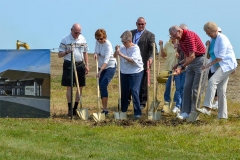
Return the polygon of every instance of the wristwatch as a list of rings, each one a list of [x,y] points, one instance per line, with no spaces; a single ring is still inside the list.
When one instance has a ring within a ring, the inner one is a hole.
[[[184,64],[179,64],[179,66],[180,66],[183,71],[185,68],[183,65]]]

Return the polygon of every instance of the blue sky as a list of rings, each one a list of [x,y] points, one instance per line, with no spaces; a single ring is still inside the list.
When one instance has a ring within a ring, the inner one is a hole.
[[[145,1],[141,0],[103,0],[99,1],[75,0],[29,0],[1,0],[0,11],[0,49],[15,49],[17,40],[25,42],[29,45],[31,49],[47,49],[58,48],[60,42],[63,37],[70,33],[71,26],[76,22],[81,24],[82,28],[82,34],[87,40],[89,48],[89,53],[94,53],[95,42],[94,33],[99,28],[103,28],[107,31],[107,35],[113,46],[121,43],[119,36],[126,30],[136,29],[135,21],[141,16],[145,18],[147,22],[146,28],[155,34],[157,44],[160,39],[166,42],[168,39],[168,29],[173,25],[177,25],[184,23],[188,25],[189,29],[197,33],[204,43],[209,39],[203,29],[203,25],[209,21],[214,21],[221,27],[223,32],[229,39],[233,46],[237,58],[240,59],[240,49],[239,40],[240,34],[239,30],[240,22],[240,0],[222,1],[224,0],[184,0],[178,1],[156,0]]]
[[[14,70],[29,71],[33,72],[50,73],[50,50],[0,50],[1,59],[0,68],[0,73],[9,69]]]

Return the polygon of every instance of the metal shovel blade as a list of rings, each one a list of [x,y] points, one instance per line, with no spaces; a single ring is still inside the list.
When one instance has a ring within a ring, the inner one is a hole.
[[[160,104],[160,100],[159,102],[156,98],[155,103],[155,108],[154,106],[154,102],[151,103],[150,107],[149,112],[153,112],[154,108],[157,109]]]
[[[76,110],[79,117],[84,120],[88,120],[89,116],[88,109],[82,108],[83,109],[78,109]]]
[[[169,102],[165,102],[163,108],[164,112],[167,113],[171,113],[172,112]]]
[[[161,118],[161,113],[158,111],[153,112],[155,111],[151,112],[148,112],[148,119],[151,120],[160,120]]]
[[[199,112],[192,112],[189,114],[189,118],[186,120],[189,122],[193,122],[197,120],[198,120],[199,116]]]
[[[127,117],[126,112],[114,112],[114,118],[120,120],[127,119]]]
[[[105,113],[97,112],[99,113],[93,113],[93,117],[96,122],[100,122],[105,120]]]

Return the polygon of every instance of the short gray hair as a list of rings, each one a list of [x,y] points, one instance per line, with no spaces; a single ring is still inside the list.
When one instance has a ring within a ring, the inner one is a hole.
[[[179,30],[182,30],[179,26],[175,25],[169,28],[169,33],[175,33]]]
[[[186,24],[182,23],[182,25],[181,23],[179,27],[183,29],[188,30],[188,26]]]
[[[132,41],[132,33],[131,32],[127,30],[127,31],[124,32],[120,37],[120,38],[128,41]]]

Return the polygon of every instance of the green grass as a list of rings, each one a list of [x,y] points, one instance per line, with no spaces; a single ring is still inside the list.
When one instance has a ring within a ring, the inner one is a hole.
[[[118,92],[118,78],[115,76],[109,86],[109,107],[110,113],[105,122],[97,123],[92,119],[92,113],[97,112],[96,79],[93,73],[87,76],[87,85],[83,90],[83,107],[88,108],[91,116],[87,122],[75,117],[71,120],[66,116],[67,110],[66,96],[65,95],[66,89],[61,86],[61,63],[55,54],[55,57],[53,63],[55,63],[51,76],[51,118],[31,118],[27,119],[17,118],[0,118],[0,159],[7,160],[11,159],[16,160],[41,159],[46,160],[85,159],[108,160],[138,160],[142,159],[151,160],[165,160],[180,159],[187,160],[189,159],[234,160],[240,159],[240,116],[239,105],[236,101],[228,100],[229,120],[217,120],[217,112],[213,111],[211,116],[200,115],[200,121],[190,123],[176,120],[175,115],[163,115],[159,122],[155,122],[145,120],[139,121],[132,121],[133,112],[131,103],[128,113],[128,121],[115,121],[113,117],[113,112],[117,110]],[[239,82],[236,75],[236,80],[231,87],[231,91],[237,92],[230,97],[236,96],[236,100],[238,94],[237,90],[238,85],[233,86]],[[160,85],[159,90],[158,99],[162,101],[160,105],[163,106],[163,96],[164,86]],[[150,103],[152,100],[152,85],[150,91]],[[90,65],[92,72],[95,71],[94,64]]]
[[[11,119],[0,119],[1,128],[0,129],[0,158],[3,159],[134,159],[220,159],[240,159],[240,140],[239,136],[240,130],[240,126],[239,122],[234,125],[224,123],[216,122],[219,125],[209,124],[201,126],[197,126],[190,124],[179,125],[175,127],[169,127],[161,125],[146,127],[136,124],[133,126],[125,127],[114,124],[110,124],[102,126],[95,126],[94,123],[90,125],[85,125],[83,121],[75,120],[71,121],[67,120],[43,119]]]

